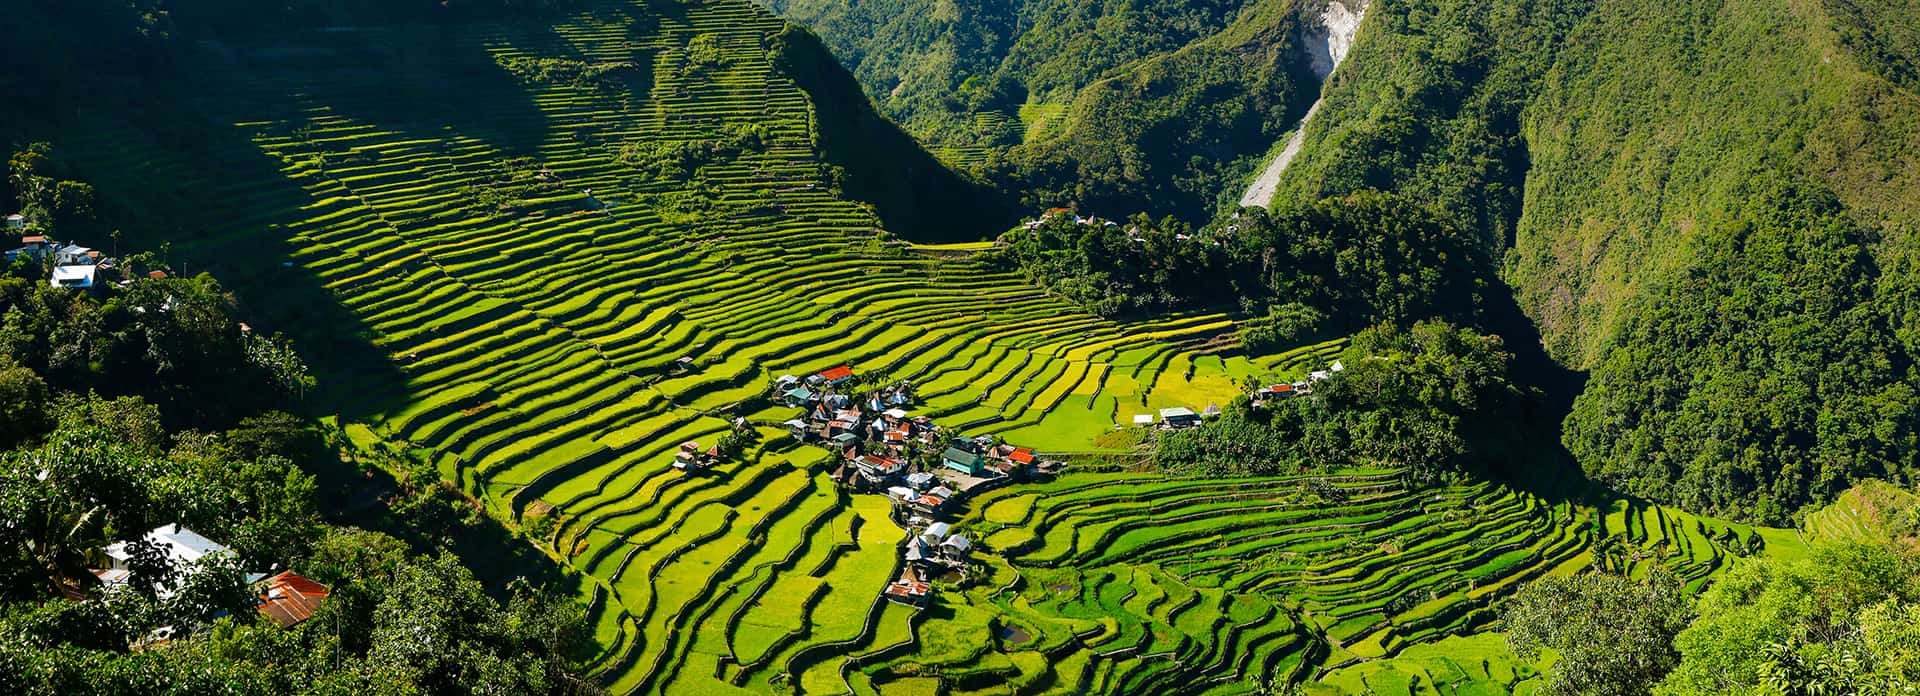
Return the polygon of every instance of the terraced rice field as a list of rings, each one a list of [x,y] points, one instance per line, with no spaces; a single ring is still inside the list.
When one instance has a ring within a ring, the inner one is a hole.
[[[1900,518],[1916,507],[1920,507],[1920,496],[1882,481],[1867,480],[1846,491],[1833,503],[1808,515],[1803,525],[1808,535],[1814,539],[1829,542],[1849,542],[1888,537]]]
[[[1608,561],[1631,573],[1658,563],[1697,580],[1726,565],[1730,556],[1713,538],[1731,526],[1658,508],[1618,504],[1611,515],[1485,483],[1408,490],[1391,471],[1356,471],[1330,477],[1183,481],[1139,474],[1076,474],[1043,484],[996,490],[974,500],[959,526],[993,551],[987,574],[954,591],[921,627],[917,649],[884,660],[847,662],[848,684],[858,693],[889,693],[935,679],[955,693],[1104,693],[1253,693],[1272,682],[1326,678],[1351,686],[1365,676],[1378,693],[1428,693],[1381,686],[1408,683],[1415,672],[1433,684],[1474,685],[1504,693],[1537,675],[1532,666],[1515,663],[1496,642],[1482,646],[1490,659],[1442,664],[1431,650],[1413,647],[1486,628],[1492,602],[1531,577],[1578,572]]]
[[[152,189],[155,209],[195,222],[174,253],[207,265],[266,318],[256,322],[313,346],[326,388],[318,397],[359,435],[436,453],[442,470],[504,519],[536,510],[557,522],[548,544],[577,575],[606,649],[595,675],[617,693],[760,692],[799,680],[825,657],[905,639],[906,615],[875,600],[896,569],[900,531],[888,521],[884,499],[848,497],[821,474],[824,452],[792,447],[765,427],[766,446],[703,477],[683,477],[667,465],[680,441],[710,441],[729,427],[723,411],[761,392],[775,376],[849,363],[862,375],[914,379],[926,403],[915,410],[975,434],[1008,433],[1045,450],[1054,435],[1080,449],[1119,418],[1178,399],[1227,400],[1240,390],[1228,375],[1281,370],[1313,353],[1226,362],[1214,354],[1232,348],[1233,318],[1205,313],[1123,325],[1089,316],[963,254],[922,252],[882,236],[865,207],[837,198],[815,153],[810,97],[773,67],[767,46],[783,24],[744,0],[645,3],[608,0],[558,22],[326,28],[257,45],[206,45],[201,141],[186,149],[140,123],[90,122],[62,141],[64,154],[104,173],[102,186]],[[720,140],[732,126],[764,126],[764,145],[695,165],[694,181],[654,177],[621,159],[632,146]],[[527,83],[505,70],[517,59],[563,59],[585,65],[629,65],[608,82]],[[720,62],[690,67],[687,46],[696,39],[720,46]],[[376,355],[376,369],[335,358],[334,345]],[[682,355],[696,359],[692,371],[669,370]]]
[[[775,408],[749,415],[764,444],[704,476],[683,476],[668,465],[681,441],[710,442],[730,426],[726,416],[777,377],[847,363],[864,376],[915,380],[922,413],[971,434],[997,434],[1048,453],[1092,450],[1115,423],[1163,406],[1225,405],[1250,380],[1322,365],[1338,342],[1262,357],[1235,352],[1233,316],[1199,313],[1125,325],[1089,316],[953,248],[918,248],[892,240],[863,206],[837,198],[816,152],[810,98],[775,67],[767,49],[782,24],[745,0],[603,0],[557,21],[318,29],[253,45],[204,44],[195,112],[133,121],[84,112],[62,126],[61,151],[104,189],[143,192],[144,219],[175,242],[174,255],[233,286],[261,327],[294,335],[324,379],[315,405],[338,414],[356,443],[434,452],[442,471],[504,520],[550,515],[549,549],[576,576],[604,647],[593,676],[615,693],[907,692],[1241,690],[1260,679],[1298,677],[1481,625],[1488,599],[1537,574],[1657,558],[1702,579],[1724,558],[1716,543],[1679,517],[1630,509],[1609,517],[1489,485],[1408,491],[1388,472],[1360,472],[1324,480],[1167,481],[1132,475],[1073,475],[1048,484],[1005,489],[974,502],[963,524],[991,549],[971,587],[944,588],[934,609],[918,613],[876,598],[897,571],[902,537],[882,497],[846,495],[827,480],[825,451],[792,445],[774,425],[791,414]],[[652,177],[630,156],[651,146],[722,141],[734,126],[762,126],[764,145],[691,164],[692,177]],[[517,59],[556,59],[616,68],[606,80],[524,81],[505,69]],[[690,66],[687,47],[696,40],[719,46],[720,61]]]

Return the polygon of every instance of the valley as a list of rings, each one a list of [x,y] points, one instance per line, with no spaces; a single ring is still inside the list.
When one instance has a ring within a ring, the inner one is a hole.
[[[257,330],[287,335],[318,378],[300,406],[340,440],[344,457],[409,484],[406,462],[432,468],[480,516],[537,548],[584,611],[596,647],[581,680],[610,694],[1309,694],[1542,693],[1558,654],[1520,655],[1505,639],[1504,604],[1530,582],[1586,576],[1674,577],[1691,596],[1746,566],[1811,558],[1814,541],[1884,537],[1875,510],[1911,496],[1894,486],[1848,493],[1847,506],[1773,520],[1700,514],[1618,490],[1559,451],[1508,452],[1434,477],[1371,458],[1301,475],[1199,476],[1158,470],[1152,443],[1173,429],[1166,416],[1243,412],[1259,388],[1306,392],[1357,361],[1351,337],[1322,329],[1288,332],[1284,345],[1249,345],[1248,331],[1276,321],[1263,303],[1104,314],[1048,290],[993,243],[1016,196],[984,174],[1012,143],[1001,135],[919,147],[884,119],[816,38],[750,0],[583,0],[537,16],[299,27],[194,41],[175,70],[192,78],[143,111],[100,93],[14,134],[54,143],[63,166],[86,175],[127,221],[127,238],[160,249],[188,272],[217,276]],[[1327,141],[1365,121],[1350,83],[1385,69],[1354,38],[1374,31],[1383,0],[1351,6],[1329,1],[1308,44],[1310,83],[1293,63],[1294,27],[1256,21],[1289,12],[1259,1],[1190,20],[1209,33],[1176,56],[1060,89],[1079,96],[978,112],[980,129],[1111,154],[1100,134],[1155,132],[1086,115],[1227,60],[1256,84],[1204,104],[1255,104],[1226,135],[1188,133],[1179,142],[1194,152],[1289,135],[1256,178],[1254,149],[1235,151],[1218,189],[1252,207],[1334,196]],[[923,510],[881,485],[852,483],[861,448],[954,483],[954,436],[1027,450],[1038,461]],[[787,390],[838,382],[868,390],[912,386],[895,416],[853,402],[852,426],[807,432],[819,394]],[[1464,423],[1458,432],[1559,428],[1561,397],[1523,383],[1514,423]],[[1079,202],[1201,201],[1198,179],[1129,181]],[[940,425],[922,446],[883,450],[884,427],[911,415]],[[1144,245],[1140,224],[1061,208],[1058,219]],[[1545,347],[1563,354],[1599,344],[1550,315]],[[951,571],[932,572],[916,555],[926,545],[963,538]],[[1498,261],[1527,281],[1550,272],[1533,249]],[[888,597],[894,582],[928,576],[911,602]],[[1338,249],[1333,274],[1370,271]],[[1443,382],[1408,389],[1424,396],[1466,387]],[[1475,302],[1510,288],[1472,282]],[[1655,377],[1619,377],[1631,388],[1668,385]],[[1902,395],[1880,392],[1894,421]]]

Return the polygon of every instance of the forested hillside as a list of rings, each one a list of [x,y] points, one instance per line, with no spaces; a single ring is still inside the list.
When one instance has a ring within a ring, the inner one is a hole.
[[[858,78],[883,111],[952,162],[979,172],[1034,207],[1077,204],[1090,211],[1121,217],[1144,209],[1197,222],[1206,220],[1308,104],[1317,83],[1296,43],[1295,0],[1181,0],[1177,2],[1048,0],[975,3],[898,0],[859,3],[775,0],[771,7],[817,32]]]
[[[1429,203],[1505,256],[1501,272],[1559,360],[1595,372],[1568,425],[1568,445],[1590,475],[1663,500],[1777,521],[1834,495],[1859,476],[1913,477],[1913,438],[1873,422],[1916,408],[1910,380],[1912,303],[1902,268],[1909,268],[1920,178],[1920,97],[1899,81],[1910,24],[1871,3],[1814,5],[1754,0],[1736,3],[1569,2],[1468,5],[1386,3],[1378,6],[1335,84],[1281,195],[1313,197],[1366,188],[1391,189]]]

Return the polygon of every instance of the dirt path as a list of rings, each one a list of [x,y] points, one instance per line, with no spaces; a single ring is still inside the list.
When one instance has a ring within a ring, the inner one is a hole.
[[[1297,155],[1303,145],[1305,129],[1319,108],[1323,100],[1316,100],[1289,137],[1284,147],[1267,165],[1243,195],[1240,205],[1244,207],[1264,207],[1270,204],[1276,192],[1282,174],[1286,168]]]

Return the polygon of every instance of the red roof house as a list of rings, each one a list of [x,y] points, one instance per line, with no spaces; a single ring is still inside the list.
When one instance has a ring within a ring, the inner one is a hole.
[[[265,618],[284,628],[297,624],[311,617],[324,599],[330,595],[329,589],[317,582],[288,570],[267,580],[265,590],[257,609]]]

